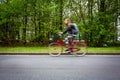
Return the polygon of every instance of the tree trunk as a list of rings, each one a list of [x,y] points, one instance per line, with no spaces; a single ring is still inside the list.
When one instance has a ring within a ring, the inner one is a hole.
[[[63,30],[62,26],[63,22],[63,0],[60,0],[60,4],[59,2],[60,6],[60,11],[59,18],[60,16],[60,21],[59,24],[60,22],[59,27],[61,31]]]
[[[103,19],[104,14],[105,16],[106,7],[105,9],[105,4],[106,0],[100,0],[100,4],[99,11],[100,15],[98,16],[100,16],[99,21],[102,26],[103,24],[103,27],[102,28],[105,29],[104,27],[105,27],[106,20],[105,19],[104,17]],[[106,34],[99,34],[100,36],[98,40],[98,42],[97,46],[101,46],[99,47],[103,46],[105,35]],[[99,28],[100,29],[99,32],[101,31],[101,27],[100,25]],[[101,17],[101,16],[102,16],[102,17]]]
[[[92,29],[93,31],[92,27],[93,17],[93,11],[92,13],[93,9],[92,11],[93,5],[93,0],[88,0],[88,19],[89,17],[88,21],[89,20],[88,24],[90,32],[89,37],[89,44],[90,42],[92,46],[93,43],[93,33]]]
[[[27,17],[28,16],[27,11],[27,6],[28,2],[27,4],[28,0],[26,0],[24,4],[24,15],[23,20],[24,18],[23,22],[24,21],[23,23],[24,25],[22,37],[23,38],[23,42],[26,43],[26,34],[27,22],[28,22]]]

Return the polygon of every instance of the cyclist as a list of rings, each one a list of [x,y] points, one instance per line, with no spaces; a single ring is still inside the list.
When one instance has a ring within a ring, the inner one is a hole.
[[[65,40],[66,42],[66,48],[68,49],[65,50],[68,54],[70,51],[69,47],[70,49],[70,44],[74,37],[75,39],[77,37],[78,40],[78,34],[79,30],[76,24],[71,22],[72,21],[68,18],[66,18],[65,21],[64,21],[67,26],[67,28],[64,32],[60,32],[62,35],[68,33],[68,35]]]

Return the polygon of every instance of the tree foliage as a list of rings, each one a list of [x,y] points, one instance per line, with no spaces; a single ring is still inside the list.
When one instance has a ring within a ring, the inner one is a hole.
[[[115,42],[116,40],[116,26],[114,25],[116,21],[118,15],[120,15],[120,8],[119,4],[120,0],[4,0],[0,2],[0,42],[4,44],[2,45],[11,45],[15,43],[21,44],[20,43],[24,44],[31,43],[31,45],[33,45],[32,43],[36,43],[40,45],[46,45],[49,43],[49,39],[52,35],[64,30],[65,26],[63,22],[64,19],[68,17],[72,19],[73,22],[77,23],[80,30],[79,34],[80,34],[81,39],[85,39],[89,45],[90,46],[102,46],[110,42]]]

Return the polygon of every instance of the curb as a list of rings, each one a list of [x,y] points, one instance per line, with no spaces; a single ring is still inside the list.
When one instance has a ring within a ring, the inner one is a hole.
[[[15,53],[9,52],[11,53],[8,52],[4,53],[6,52],[1,53],[3,52],[0,52],[0,55],[49,55],[49,53],[25,53],[21,52],[19,53]],[[116,52],[118,53],[86,53],[86,55],[120,55],[120,52]],[[72,54],[63,53],[60,55],[70,55]]]

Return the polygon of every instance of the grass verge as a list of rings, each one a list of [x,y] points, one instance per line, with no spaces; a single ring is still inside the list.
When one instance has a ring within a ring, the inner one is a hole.
[[[89,54],[90,53],[95,53],[93,52],[98,53],[120,53],[120,47],[91,47],[89,48],[88,49]]]
[[[47,53],[48,51],[48,47],[0,47],[0,53]],[[88,49],[88,53],[120,53],[120,47],[89,47]]]

